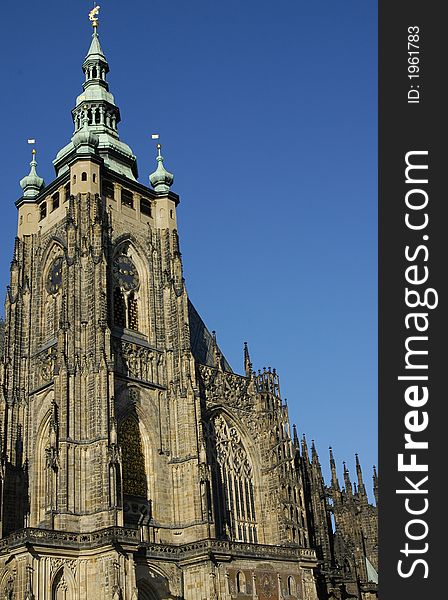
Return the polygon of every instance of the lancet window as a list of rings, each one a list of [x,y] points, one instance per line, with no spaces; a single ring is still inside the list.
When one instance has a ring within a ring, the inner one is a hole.
[[[147,481],[145,469],[145,462],[140,431],[137,419],[134,415],[129,415],[122,423],[119,429],[119,443],[121,447],[122,457],[123,483],[123,494],[135,497],[147,497]]]
[[[245,449],[238,431],[235,427],[230,426],[220,414],[214,421],[212,444],[216,461],[214,467],[215,492],[217,500],[217,510],[221,527],[221,533],[237,541],[257,543],[257,528],[255,508],[255,499],[253,475],[253,469],[250,458]]]
[[[288,579],[288,595],[291,596],[295,596],[297,592],[296,588],[296,584],[295,580],[293,576],[289,576]]]
[[[125,328],[139,332],[139,317],[138,292],[140,285],[139,275],[136,267],[126,248],[122,248],[116,255],[113,261],[113,274],[114,280],[113,303],[113,320],[115,326]]]
[[[53,583],[52,590],[52,600],[70,600],[73,596],[73,591],[65,575],[64,570],[61,570],[56,577]]]
[[[245,594],[246,592],[246,580],[245,576],[243,572],[239,571],[236,576],[236,587],[237,593],[241,593]]]
[[[61,305],[61,292],[63,281],[64,258],[60,247],[55,245],[51,251],[47,259],[47,265],[44,271],[44,290],[43,301],[44,315],[42,321],[42,333],[45,340],[50,339],[56,336],[58,319],[60,315]]]

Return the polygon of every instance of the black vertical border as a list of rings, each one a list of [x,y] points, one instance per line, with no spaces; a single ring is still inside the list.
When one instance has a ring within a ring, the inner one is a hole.
[[[445,549],[448,536],[446,491],[448,475],[444,467],[448,438],[448,418],[444,414],[448,405],[448,342],[447,307],[448,175],[447,128],[448,99],[441,89],[446,86],[448,67],[447,35],[448,23],[443,14],[444,4],[432,0],[379,0],[379,463],[380,471],[379,514],[380,600],[426,600],[447,597]],[[428,538],[419,542],[406,539],[405,524],[413,517],[405,511],[405,496],[396,494],[396,489],[404,488],[404,474],[397,471],[397,455],[403,451],[405,427],[403,418],[409,409],[404,400],[405,383],[397,381],[397,376],[404,374],[405,340],[409,333],[405,327],[406,306],[404,298],[406,261],[404,251],[406,244],[415,247],[422,242],[422,232],[411,232],[405,225],[405,195],[409,188],[405,183],[405,154],[413,150],[428,150],[429,202],[428,208],[429,222],[427,233],[429,279],[427,285],[438,290],[439,304],[435,310],[427,310],[430,323],[428,331],[429,400],[426,406],[429,414],[429,427],[418,439],[429,441],[429,451],[418,451],[418,460],[429,462],[428,489],[429,510],[423,517],[429,525]],[[408,77],[408,27],[419,26],[420,55],[419,104],[408,104],[407,97],[412,82]],[[428,561],[429,577],[424,579],[422,566],[417,567],[410,578],[400,578],[397,569],[398,560],[405,559],[408,568],[412,563],[413,557]],[[428,552],[407,557],[400,553],[407,541],[414,549],[429,543]]]

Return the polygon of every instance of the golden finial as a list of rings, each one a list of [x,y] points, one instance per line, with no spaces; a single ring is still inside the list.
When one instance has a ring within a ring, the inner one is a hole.
[[[98,26],[98,16],[100,8],[100,6],[95,4],[97,3],[95,2],[94,1],[94,6],[92,10],[89,13],[89,19],[92,23],[92,27],[97,28]]]

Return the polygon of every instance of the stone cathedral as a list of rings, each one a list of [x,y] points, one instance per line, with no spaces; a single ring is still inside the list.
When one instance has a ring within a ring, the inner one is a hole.
[[[358,458],[356,486],[344,466],[344,487],[339,486],[334,458],[331,453],[332,484],[325,485],[314,442],[311,447],[290,428],[287,408],[280,395],[279,378],[275,370],[254,371],[246,344],[243,375],[234,372],[188,297],[183,276],[176,212],[180,197],[171,190],[173,175],[166,170],[159,145],[155,171],[149,177],[151,187],[138,183],[137,161],[130,147],[119,139],[120,112],[106,82],[109,66],[99,42],[97,14],[93,14],[93,39],[82,67],[86,79],[72,111],[74,135],[53,161],[56,178],[46,186],[38,174],[34,150],[29,174],[21,180],[22,195],[17,201],[18,227],[5,306],[0,377],[0,600],[231,600],[316,600],[373,599],[377,597],[377,548],[376,507],[369,503]]]

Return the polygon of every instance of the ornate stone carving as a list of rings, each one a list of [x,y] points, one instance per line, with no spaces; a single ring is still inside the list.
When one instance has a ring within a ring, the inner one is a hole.
[[[252,475],[252,467],[248,459],[247,454],[241,442],[240,435],[236,428],[230,426],[220,414],[214,421],[215,443],[213,446],[218,463],[234,470],[237,475],[250,478]]]
[[[260,590],[265,598],[268,599],[274,598],[276,589],[275,581],[274,580],[274,575],[265,573],[260,576],[259,586]]]
[[[110,442],[108,447],[108,451],[109,459],[110,464],[117,464],[121,463],[121,450],[118,444],[118,438],[116,418],[112,417],[110,420]]]
[[[249,410],[253,405],[253,398],[250,393],[250,382],[247,378],[203,365],[199,365],[199,374],[203,384],[205,391],[207,402],[213,404],[223,404],[231,406],[238,409]]]
[[[154,383],[159,383],[159,376],[156,367],[160,359],[157,352],[149,348],[129,342],[115,340],[113,344],[113,350],[115,357],[115,367],[118,372],[130,377]]]
[[[56,357],[56,347],[54,346],[44,351],[38,355],[36,360],[37,366],[37,370],[40,376],[40,382],[45,383],[50,382],[53,378],[55,369]]]
[[[68,588],[68,586],[64,576],[63,575],[57,585],[57,591],[62,591],[67,592]]]
[[[73,559],[67,559],[51,557],[50,560],[50,572],[52,576],[59,570],[62,568],[69,568],[71,571],[74,577],[76,577],[77,561]],[[64,578],[62,576],[61,580]]]
[[[2,599],[7,600],[14,600],[15,596],[14,591],[14,580],[12,576],[11,575],[8,579],[4,588]]]
[[[59,455],[58,442],[59,430],[57,410],[57,405],[53,400],[52,405],[52,414],[49,425],[48,444],[45,450],[46,460],[46,466],[56,471],[59,465]]]
[[[113,592],[112,596],[112,600],[122,600],[122,593],[121,589],[118,585],[114,585],[112,591]]]

